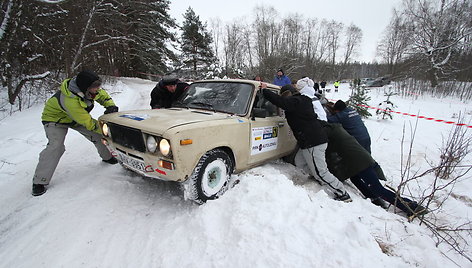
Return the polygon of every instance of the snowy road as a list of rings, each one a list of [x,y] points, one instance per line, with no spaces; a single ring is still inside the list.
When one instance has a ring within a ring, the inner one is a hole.
[[[31,181],[39,154],[47,142],[40,120],[42,106],[37,106],[0,121],[0,267],[334,267],[455,267],[443,253],[462,267],[471,266],[468,261],[442,247],[436,248],[428,230],[416,222],[408,223],[404,217],[374,206],[349,185],[354,201],[348,204],[332,200],[303,174],[294,167],[278,161],[236,175],[241,182],[219,199],[200,206],[184,201],[178,184],[141,178],[117,165],[112,166],[101,162],[93,146],[77,133],[70,131],[66,139],[66,151],[59,164],[47,193],[39,197],[31,197]],[[378,121],[374,118],[366,120],[373,142],[373,155],[381,164],[389,180],[387,184],[397,186],[400,170],[400,145],[404,123],[410,124],[409,118],[395,116],[394,120]],[[129,77],[107,87],[121,110],[148,108],[150,92],[156,83]],[[442,141],[452,127],[430,122],[418,122],[419,126],[413,156],[417,168],[427,168],[423,157],[434,158]],[[470,104],[452,105],[425,97],[419,100],[393,99],[402,111],[411,112],[421,109],[432,116],[449,117],[458,110],[469,110]],[[448,205],[451,219],[466,220],[472,215],[471,205],[452,197]],[[471,199],[472,183],[466,180],[456,187],[458,195]],[[350,91],[347,84],[342,84],[338,95],[331,94],[330,98],[347,98]],[[375,90],[371,92],[374,105],[385,97]],[[96,107],[92,114],[96,118],[103,113],[102,107]]]

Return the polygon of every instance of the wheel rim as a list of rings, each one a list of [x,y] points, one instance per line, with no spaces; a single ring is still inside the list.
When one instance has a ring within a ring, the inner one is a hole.
[[[203,175],[202,182],[202,190],[206,196],[211,196],[219,192],[225,184],[227,176],[227,172],[226,165],[220,158],[208,164]]]

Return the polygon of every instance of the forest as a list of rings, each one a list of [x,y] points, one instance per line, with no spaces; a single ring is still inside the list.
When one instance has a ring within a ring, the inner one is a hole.
[[[393,11],[389,24],[379,38],[377,51],[380,62],[359,62],[356,58],[362,39],[362,30],[354,24],[346,25],[338,21],[292,15],[282,17],[272,6],[257,6],[247,21],[224,23],[219,17],[207,22],[201,20],[191,7],[182,15],[184,19],[181,26],[169,14],[170,0],[82,0],[78,6],[77,1],[57,0],[1,0],[0,48],[1,110],[15,111],[20,110],[48,97],[62,79],[72,76],[82,69],[91,69],[106,77],[118,76],[147,78],[156,80],[163,75],[173,73],[187,81],[218,77],[251,79],[258,74],[269,82],[277,69],[281,68],[294,80],[308,75],[316,80],[351,80],[357,78],[387,76],[391,79],[409,87],[447,96],[454,95],[467,99],[472,98],[471,82],[472,42],[472,2],[465,0],[404,0],[401,5]]]

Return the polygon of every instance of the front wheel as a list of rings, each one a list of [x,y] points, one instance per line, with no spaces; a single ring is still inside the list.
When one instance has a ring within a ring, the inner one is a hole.
[[[201,204],[202,204],[208,200],[212,200],[217,198],[223,194],[229,187],[230,179],[234,166],[233,162],[226,152],[220,149],[213,149],[204,154],[199,161],[189,179],[183,183],[184,189],[184,195],[185,199],[189,199]]]

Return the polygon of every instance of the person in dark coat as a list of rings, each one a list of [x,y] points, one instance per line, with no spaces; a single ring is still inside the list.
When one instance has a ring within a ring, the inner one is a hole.
[[[265,99],[285,111],[285,116],[290,127],[298,143],[302,155],[305,160],[303,164],[307,166],[310,171],[312,176],[322,184],[327,186],[327,190],[333,195],[336,200],[350,202],[351,198],[345,189],[343,184],[333,175],[328,170],[325,158],[325,153],[327,146],[327,137],[322,128],[312,106],[312,100],[308,97],[299,93],[293,86],[289,85],[282,87],[281,91],[282,97],[268,89],[266,83],[261,83],[262,92]],[[283,96],[288,93],[289,96]]]
[[[321,93],[319,83],[315,82],[314,83],[313,89],[314,88],[316,92],[317,93],[321,94],[322,92]]]
[[[395,206],[410,216],[416,213],[426,213],[426,209],[415,202],[407,198],[398,196],[390,190],[383,187],[378,178],[384,176],[382,171],[370,154],[339,124],[333,123],[329,123],[319,120],[328,138],[328,146],[326,151],[328,168],[337,178],[341,180],[349,178],[353,184],[357,187],[366,198],[370,198],[374,204],[385,207],[378,198],[380,198]]]
[[[187,89],[189,86],[189,84],[181,82],[175,77],[169,76],[164,76],[161,80],[151,92],[151,100],[150,105],[152,109],[165,108],[170,108],[173,102],[177,100]]]
[[[327,82],[323,80],[323,81],[320,82],[321,89],[324,90],[326,86]]]
[[[339,99],[332,107],[333,114],[328,113],[327,118],[329,123],[340,123],[346,131],[350,134],[371,154],[371,139],[367,129],[360,116],[357,111],[349,107],[347,107],[346,103]]]

